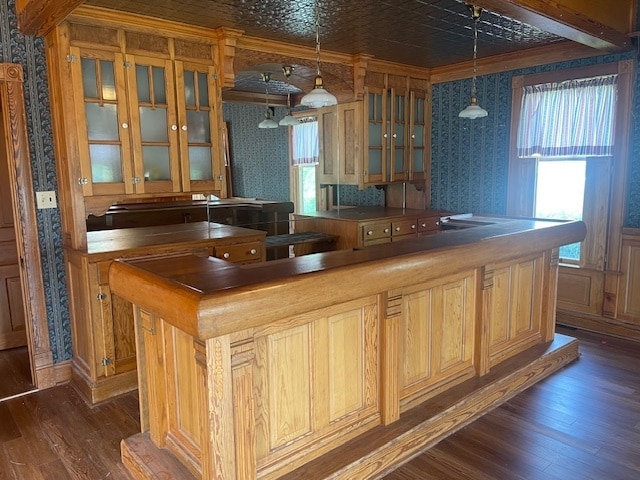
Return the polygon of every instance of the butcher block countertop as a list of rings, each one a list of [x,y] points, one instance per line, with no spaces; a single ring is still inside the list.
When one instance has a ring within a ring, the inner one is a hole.
[[[564,222],[539,220],[479,217],[482,222],[494,222],[476,227],[359,249],[328,252],[251,265],[232,265],[214,258],[201,258],[189,255],[177,257],[126,260],[112,263],[109,275],[111,288],[124,298],[142,307],[159,309],[164,318],[193,335],[203,339],[270,322],[286,315],[295,315],[314,306],[320,308],[352,298],[378,292],[383,284],[400,288],[408,281],[414,283],[524,255],[542,243],[547,248],[555,248],[581,240],[587,230],[581,221]],[[160,306],[152,299],[167,298]],[[207,321],[197,312],[207,310]],[[224,314],[230,309],[238,314],[232,316]],[[415,269],[418,263],[424,268]]]

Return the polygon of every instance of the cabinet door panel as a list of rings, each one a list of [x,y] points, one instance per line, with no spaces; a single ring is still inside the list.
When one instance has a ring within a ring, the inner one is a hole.
[[[175,91],[173,67],[171,62],[167,60],[131,55],[127,55],[127,81],[130,105],[130,115],[133,127],[131,132],[134,168],[133,182],[136,193],[175,192],[180,191],[180,171],[179,166],[176,109],[173,92]]]
[[[74,86],[76,113],[78,119],[77,134],[82,187],[84,195],[133,193],[131,156],[130,152],[129,119],[126,107],[126,97],[123,58],[119,53],[97,51],[72,47],[71,58],[76,58],[71,64],[72,82]]]
[[[222,136],[222,121],[219,110],[216,106],[219,105],[219,91],[215,82],[215,71],[213,67],[177,61],[175,65],[176,77],[178,129],[180,142],[180,160],[182,175],[182,191],[222,191],[222,173],[223,145],[219,140]]]

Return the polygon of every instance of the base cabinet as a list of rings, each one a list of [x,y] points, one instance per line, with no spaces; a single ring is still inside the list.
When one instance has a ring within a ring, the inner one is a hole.
[[[105,255],[93,255],[69,249],[65,251],[71,302],[73,349],[72,371],[74,384],[91,403],[97,403],[137,388],[136,353],[133,307],[131,303],[112,292],[108,282],[109,269],[114,259],[104,259]],[[240,239],[231,237],[212,240],[209,245],[187,246],[175,246],[159,245],[141,252],[119,253],[117,258],[125,258],[161,254],[165,255],[188,253],[203,257],[213,256],[231,262],[244,264],[261,262],[265,259],[266,251],[264,241],[265,233],[256,231],[255,235]]]

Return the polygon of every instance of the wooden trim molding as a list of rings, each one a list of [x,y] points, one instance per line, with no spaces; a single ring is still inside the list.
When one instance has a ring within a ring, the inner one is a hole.
[[[30,355],[33,381],[38,388],[47,388],[56,385],[56,374],[53,367],[53,358],[50,346],[44,290],[35,205],[27,133],[22,67],[16,64],[2,63],[0,67],[0,100],[7,143],[7,158],[9,170],[18,254],[21,266],[20,273],[27,328],[27,337]]]

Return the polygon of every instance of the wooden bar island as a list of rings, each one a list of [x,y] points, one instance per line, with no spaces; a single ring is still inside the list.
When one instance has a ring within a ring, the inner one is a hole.
[[[217,258],[183,255],[115,261],[109,270],[110,289],[134,304],[142,432],[122,441],[122,460],[135,478],[224,479],[376,479],[579,356],[577,340],[554,333],[559,246],[583,240],[586,231],[584,223],[483,217],[480,226],[359,249],[336,251],[249,265],[236,265]]]

